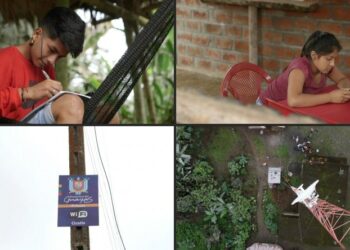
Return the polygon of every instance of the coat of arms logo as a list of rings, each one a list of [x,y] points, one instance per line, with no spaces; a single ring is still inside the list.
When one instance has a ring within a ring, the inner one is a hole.
[[[83,178],[78,176],[69,179],[69,193],[75,193],[76,195],[80,195],[83,193],[88,193],[88,178]]]

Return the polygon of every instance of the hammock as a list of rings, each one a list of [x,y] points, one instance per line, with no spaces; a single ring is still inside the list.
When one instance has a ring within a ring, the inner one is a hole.
[[[107,124],[114,116],[125,101],[140,77],[152,59],[169,32],[174,23],[175,9],[175,2],[172,0],[165,0],[151,19],[138,35],[136,36],[134,41],[122,57],[113,68],[90,99],[84,99],[85,108],[83,124]],[[21,123],[26,123],[40,110],[45,106],[41,106],[36,110],[28,115]],[[14,121],[1,119],[0,122],[12,122]]]
[[[83,124],[99,124],[108,123],[114,116],[125,101],[140,77],[152,59],[174,24],[175,8],[175,0],[165,0],[153,16],[149,22],[136,37],[134,41],[122,57],[107,76],[93,95],[91,99],[86,102]]]

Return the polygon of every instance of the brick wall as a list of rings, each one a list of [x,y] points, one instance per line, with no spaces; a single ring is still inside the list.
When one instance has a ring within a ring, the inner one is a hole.
[[[179,67],[216,76],[223,77],[230,66],[236,63],[248,60],[248,6],[243,6],[220,4],[210,4],[204,3],[199,0],[176,0],[177,63]],[[346,75],[350,76],[350,0],[320,0],[320,6],[315,12],[302,12],[286,10],[259,8],[258,13],[258,64],[274,77],[280,73],[294,57],[299,56],[302,47],[308,36],[317,29],[330,32],[336,35],[343,47],[338,66]]]

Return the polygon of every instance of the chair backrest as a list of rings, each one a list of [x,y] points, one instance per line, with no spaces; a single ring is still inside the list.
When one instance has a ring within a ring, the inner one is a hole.
[[[272,78],[260,67],[254,64],[246,62],[242,62],[235,65],[230,68],[225,77],[221,85],[221,92],[222,96],[227,96],[230,92],[232,96],[237,99],[244,104],[255,103],[256,99],[260,95],[262,82],[265,81],[268,83],[272,83]]]

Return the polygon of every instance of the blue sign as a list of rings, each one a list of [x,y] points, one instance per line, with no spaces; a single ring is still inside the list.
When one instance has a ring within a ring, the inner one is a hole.
[[[98,208],[98,175],[87,175],[77,176],[65,175],[63,176],[59,176],[59,186],[58,209],[58,226],[65,226],[69,227],[74,226],[90,226],[99,225]]]

